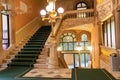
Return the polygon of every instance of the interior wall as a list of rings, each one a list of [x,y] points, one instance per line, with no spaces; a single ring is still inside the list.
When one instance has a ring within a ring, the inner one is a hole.
[[[15,28],[16,32],[20,29],[25,25],[35,18],[36,17],[38,17],[39,16],[40,6],[42,4],[40,0],[15,0],[14,5],[16,14],[15,19]]]
[[[93,5],[92,0],[57,0],[56,3],[56,8],[61,7],[63,7],[65,11],[74,10],[75,10],[76,6],[76,4],[80,2],[84,2],[87,3],[88,8],[93,8]]]

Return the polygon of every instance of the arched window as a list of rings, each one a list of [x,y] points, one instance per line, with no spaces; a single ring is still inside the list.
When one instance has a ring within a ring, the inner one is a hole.
[[[87,7],[86,3],[82,2],[80,2],[76,5],[76,9],[79,10],[83,10],[87,9]],[[77,13],[77,17],[80,18],[85,18],[86,17],[86,13],[82,12],[84,13]]]
[[[77,46],[76,37],[74,34],[70,33],[65,33],[61,36],[59,46],[60,47],[63,49],[61,50],[75,50],[76,46]]]
[[[84,34],[81,36],[81,41],[87,41],[88,39],[87,40],[87,36],[88,35]]]
[[[87,47],[90,46],[90,43],[88,42],[88,38],[86,34],[82,34],[81,39],[80,45],[82,48],[82,50],[87,50]]]
[[[80,10],[87,9],[87,7],[86,3],[82,2],[79,2],[76,7],[77,7],[77,10]]]
[[[80,52],[81,53],[80,56],[80,62],[81,60],[80,64],[81,62],[81,67],[88,67],[90,59],[90,52],[88,48],[89,46],[90,48],[90,42],[88,42],[88,38],[86,34],[82,34],[81,36],[81,40],[80,45],[82,49]]]

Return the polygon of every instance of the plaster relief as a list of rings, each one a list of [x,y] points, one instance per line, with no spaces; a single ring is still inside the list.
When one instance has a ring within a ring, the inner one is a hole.
[[[102,3],[98,5],[97,4],[98,17],[99,20],[104,20],[108,15],[112,14],[113,8],[112,1],[111,0],[107,0]]]
[[[20,9],[23,13],[27,13],[28,9],[27,4],[23,3],[25,2],[20,1]]]
[[[24,14],[29,12],[29,4],[28,6],[25,2],[21,1],[19,2],[19,6],[16,7],[15,10],[17,14]]]

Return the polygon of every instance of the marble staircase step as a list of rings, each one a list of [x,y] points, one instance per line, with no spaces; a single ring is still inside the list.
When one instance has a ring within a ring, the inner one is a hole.
[[[34,64],[34,68],[45,69],[49,68],[48,67],[48,64]]]
[[[44,59],[37,59],[37,63],[42,64],[47,64],[48,60]]]

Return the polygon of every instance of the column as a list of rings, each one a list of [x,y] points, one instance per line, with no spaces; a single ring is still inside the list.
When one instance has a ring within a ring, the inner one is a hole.
[[[55,43],[57,43],[54,37],[51,37],[50,43],[49,44],[50,50],[50,54],[49,61],[48,68],[59,68],[58,57],[57,48],[57,44]]]
[[[116,34],[115,32],[116,36],[115,35],[116,39],[115,38],[116,42],[116,49],[120,49],[120,44],[119,46],[120,40],[120,35],[119,37],[120,33],[120,7],[118,6],[114,11],[113,13],[115,17],[115,30]]]
[[[10,14],[10,18],[11,22],[10,26],[11,30],[11,41],[10,42],[12,47],[14,47],[16,43],[15,36],[15,20],[16,12],[14,10],[14,0],[9,0],[9,5],[11,9]]]
[[[104,45],[103,34],[103,29],[102,28],[103,22],[99,22],[99,31],[100,29],[99,34],[99,43],[100,45]]]

